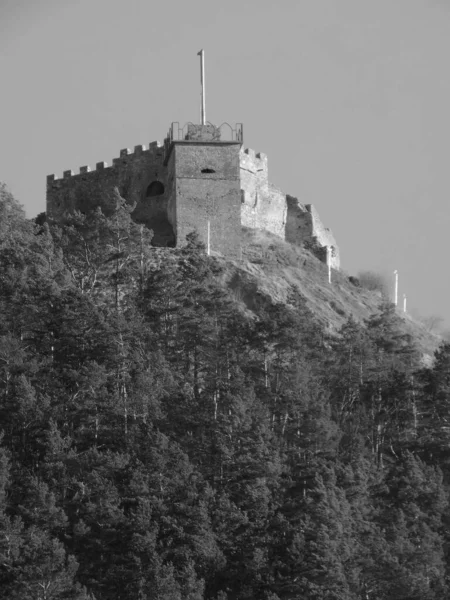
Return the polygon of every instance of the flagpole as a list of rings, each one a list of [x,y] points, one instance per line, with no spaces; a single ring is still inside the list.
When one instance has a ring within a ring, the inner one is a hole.
[[[203,49],[196,54],[200,56],[201,60],[200,64],[201,76],[201,124],[204,125],[206,124],[206,120],[205,97],[205,81],[204,58],[204,51]]]

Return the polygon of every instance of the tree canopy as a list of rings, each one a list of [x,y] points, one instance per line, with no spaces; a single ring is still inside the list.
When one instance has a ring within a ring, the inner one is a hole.
[[[424,369],[413,340],[405,334],[392,306],[383,300],[378,313],[362,324],[349,319],[337,336],[328,337],[295,288],[286,304],[263,303],[250,318],[221,283],[222,263],[208,255],[194,233],[183,247],[168,249],[150,247],[151,232],[131,220],[129,206],[116,194],[113,214],[72,215],[60,224],[29,220],[5,186],[0,186],[0,596],[19,600],[241,600],[259,598],[269,600],[442,600],[449,592],[450,345],[439,348],[434,365]]]

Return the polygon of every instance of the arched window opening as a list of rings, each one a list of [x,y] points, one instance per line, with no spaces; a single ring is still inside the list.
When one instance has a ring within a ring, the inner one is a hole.
[[[202,173],[211,174],[211,173],[215,173],[216,171],[213,169],[209,168],[205,168],[201,170]]]
[[[146,198],[151,197],[158,196],[164,194],[165,188],[164,190],[164,185],[159,181],[153,181],[148,187],[146,193]]]

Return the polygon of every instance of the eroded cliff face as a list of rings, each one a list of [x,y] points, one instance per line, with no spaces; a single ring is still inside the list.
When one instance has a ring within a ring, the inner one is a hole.
[[[314,251],[323,262],[327,262],[327,247],[330,264],[333,269],[340,269],[339,249],[331,230],[324,226],[314,206],[310,204],[302,204],[297,198],[287,195],[270,183],[268,177],[268,165],[267,156],[261,153],[256,153],[250,149],[242,149],[240,155],[241,205],[241,224],[245,227],[265,230],[295,245],[307,245]]]

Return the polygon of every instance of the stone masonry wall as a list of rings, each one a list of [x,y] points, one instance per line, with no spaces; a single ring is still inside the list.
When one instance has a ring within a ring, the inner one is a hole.
[[[251,148],[241,149],[240,156],[241,202],[241,221],[243,226],[254,228],[264,229],[284,239],[284,232],[287,212],[286,197],[279,189],[269,183],[268,178],[268,168],[267,155],[260,153],[256,154]]]
[[[207,246],[208,240],[208,221],[209,223],[211,253],[219,253],[231,258],[240,258],[241,221],[240,216],[239,143],[216,142],[199,144],[187,142],[175,142],[169,162],[169,174],[174,170],[175,180],[175,188],[171,195],[176,197],[176,227],[177,245],[183,243],[188,233],[194,230],[198,232],[200,238]]]
[[[287,216],[285,234],[285,240],[295,245],[306,244],[311,244],[311,247],[317,250],[322,248],[331,247],[330,263],[332,268],[339,269],[340,265],[339,249],[331,230],[324,226],[314,206],[310,204],[305,205],[300,203],[297,198],[291,196],[287,196]],[[326,261],[326,252],[325,250],[319,254],[323,260]]]
[[[145,146],[136,146],[133,153],[128,149],[121,150],[119,158],[113,159],[113,164],[109,168],[105,162],[97,163],[95,171],[91,171],[89,167],[81,167],[79,175],[69,171],[65,171],[62,179],[56,179],[54,175],[47,176],[47,212],[50,218],[61,219],[64,214],[76,210],[87,213],[95,207],[100,206],[106,214],[113,208],[113,191],[116,186],[120,193],[128,203],[135,206],[132,216],[135,221],[143,223],[155,231],[157,245],[170,245],[174,238],[173,225],[168,219],[167,169],[163,163],[164,157],[163,147],[157,142],[152,142],[147,150]],[[147,190],[150,184],[156,181],[161,182],[164,187],[164,194],[147,198]]]
[[[326,261],[326,246],[332,247],[331,264],[333,268],[339,269],[339,250],[331,231],[324,227],[317,212],[313,206],[301,204],[296,198],[287,195],[270,183],[268,177],[268,166],[267,155],[260,153],[255,153],[251,148],[241,149],[240,156],[241,203],[241,219],[242,225],[251,228],[264,229],[296,245],[310,244],[322,260]]]
[[[324,226],[314,205],[306,205],[312,216],[313,230],[312,235],[322,247],[331,247],[331,266],[336,269],[339,269],[340,265],[340,260],[339,249],[333,234],[332,231]]]

